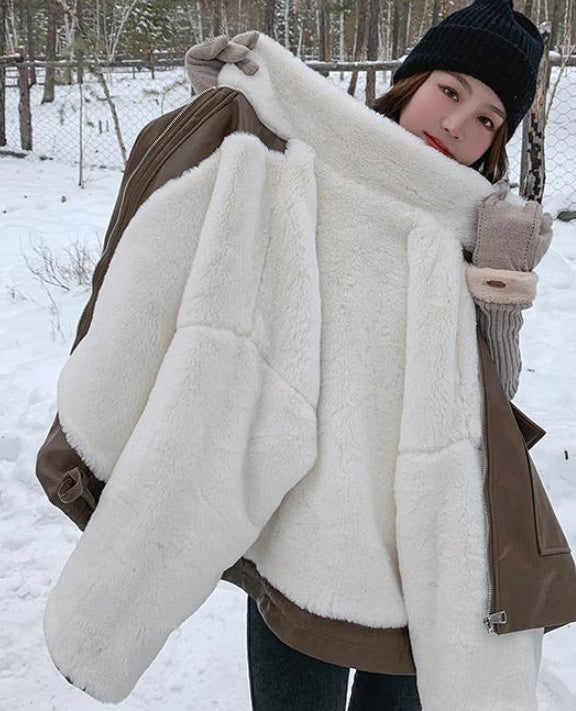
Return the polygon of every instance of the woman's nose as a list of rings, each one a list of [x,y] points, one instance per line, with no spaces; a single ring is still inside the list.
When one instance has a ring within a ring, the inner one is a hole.
[[[458,113],[454,112],[444,118],[441,124],[443,130],[451,137],[455,139],[461,139],[463,134],[465,118]]]

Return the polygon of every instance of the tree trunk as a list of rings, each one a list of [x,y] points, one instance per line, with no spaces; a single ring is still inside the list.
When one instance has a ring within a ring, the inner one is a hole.
[[[391,36],[392,14],[392,7],[391,0],[385,0],[386,3],[385,8],[385,12],[381,11],[381,21],[380,25],[381,31],[381,45],[384,59],[388,60],[392,57],[391,46]]]
[[[275,0],[266,0],[265,13],[265,33],[269,36],[273,38],[275,35]]]
[[[359,61],[362,57],[366,39],[366,28],[367,20],[368,0],[357,0],[357,23],[356,28],[353,61]],[[352,71],[350,82],[347,90],[349,95],[354,96],[356,91],[358,71]]]
[[[63,71],[64,75],[64,82],[69,86],[73,84],[73,62],[74,48],[73,50],[75,31],[75,26],[73,22],[69,24],[65,21],[65,28],[66,50],[64,54],[67,61],[66,65]]]
[[[27,54],[31,62],[34,62],[36,56],[35,49],[35,43],[34,20],[31,5],[31,0],[27,0],[25,12],[26,18],[27,50]],[[37,83],[36,67],[32,64],[30,67],[30,85],[33,86]]]
[[[222,34],[222,9],[220,0],[214,0],[213,17],[213,32],[214,36],[218,36]]]
[[[0,146],[4,146],[7,144],[6,129],[5,91],[5,65],[0,62]],[[0,0],[0,55],[6,54],[6,26],[7,4],[7,0]]]
[[[81,85],[83,84],[84,74],[84,66],[85,56],[84,51],[83,24],[84,20],[83,15],[83,0],[77,0],[76,5],[76,15],[77,27],[81,29],[76,34],[75,39],[77,48],[76,52],[77,66],[77,82]]]
[[[90,66],[91,70],[95,75],[102,89],[107,104],[108,104],[112,117],[114,128],[124,167],[127,161],[127,153],[122,134],[118,115],[114,101],[110,93],[108,85],[100,64],[96,35],[93,29],[88,31],[85,24],[80,24],[78,14],[69,9],[66,10],[68,16],[75,24],[76,29],[82,40],[85,48],[89,48],[93,61]],[[121,32],[121,28],[117,31]]]
[[[121,154],[123,165],[126,166],[127,160],[127,153],[122,134],[119,119],[114,101],[111,96],[107,82],[103,72],[99,65],[97,63],[97,57],[95,63],[92,67],[93,74],[95,74],[102,89],[107,103],[110,109],[112,117],[115,133]]]
[[[530,110],[523,123],[522,159],[520,182],[520,194],[526,199],[531,199],[542,202],[545,184],[545,128],[546,98],[550,77],[549,52],[550,32],[545,30],[542,34],[544,41],[544,54],[539,68],[537,89],[534,101]]]
[[[563,0],[552,0],[553,4],[552,8],[551,23],[551,30],[550,47],[556,49],[558,48],[562,40],[562,34],[560,30],[560,21],[564,14],[564,4]]]
[[[283,0],[284,5],[283,9],[284,19],[284,46],[288,49],[290,49],[290,0]]]
[[[370,0],[370,7],[367,48],[367,60],[374,60],[378,59],[379,41],[379,33],[378,33],[380,9],[380,0]],[[375,91],[376,75],[375,71],[367,71],[365,100],[367,106],[371,106],[375,98]]]
[[[296,57],[302,58],[302,53],[304,34],[304,23],[301,17],[296,16],[296,19],[298,31],[298,37],[296,53]]]
[[[339,61],[346,61],[345,52],[345,19],[344,10],[341,9],[339,19],[339,51],[338,55]],[[340,74],[340,80],[342,81],[344,77],[344,73],[342,71]]]
[[[57,0],[47,0],[48,18],[46,56],[47,62],[55,62],[56,58],[57,26],[58,16],[58,4]],[[54,92],[56,72],[54,65],[47,65],[45,75],[44,91],[41,103],[50,103],[54,101]]]
[[[402,15],[400,36],[399,43],[399,49],[401,54],[404,54],[409,45],[409,39],[410,31],[409,33],[411,12],[411,5],[409,0],[404,0],[402,8]]]
[[[400,46],[401,20],[402,10],[402,0],[394,0],[394,8],[392,30],[392,58],[396,59],[401,55]]]
[[[25,51],[27,58],[33,61],[35,57],[33,24],[32,13],[30,5],[31,0],[18,0],[17,4],[19,21],[19,29],[18,33],[19,39],[19,44],[25,45]],[[28,68],[31,87],[36,83],[36,71],[33,65]]]
[[[432,15],[432,26],[434,26],[439,23],[440,17],[440,0],[434,0],[433,4]]]
[[[222,0],[221,7],[221,27],[222,33],[230,37],[234,36],[235,33],[230,31],[229,20],[229,7],[228,7],[230,0]]]
[[[318,23],[319,57],[320,61],[328,61],[331,59],[330,44],[330,18],[326,0],[318,0]]]
[[[30,102],[30,89],[29,72],[25,53],[22,47],[22,60],[17,64],[18,74],[19,102],[18,107],[21,148],[28,151],[32,150],[32,124]]]

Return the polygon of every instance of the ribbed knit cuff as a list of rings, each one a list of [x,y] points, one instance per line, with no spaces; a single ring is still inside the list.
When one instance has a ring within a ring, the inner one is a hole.
[[[519,343],[519,334],[523,324],[522,310],[518,306],[489,303],[481,301],[476,301],[477,313],[477,321],[481,332],[487,343],[503,387],[509,399],[513,398],[517,391],[522,364]]]

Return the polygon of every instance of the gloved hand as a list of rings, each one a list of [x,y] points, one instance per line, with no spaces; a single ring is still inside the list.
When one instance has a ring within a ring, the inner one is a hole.
[[[552,216],[543,212],[540,204],[532,200],[522,205],[515,205],[505,199],[507,193],[500,191],[490,195],[481,204],[478,211],[477,239],[471,262],[477,267],[527,272],[532,270],[540,261],[548,248],[552,237]]]
[[[257,63],[249,57],[250,50],[254,48],[258,40],[259,35],[258,31],[253,30],[236,35],[230,40],[224,35],[209,39],[202,43],[195,45],[188,50],[185,56],[185,64],[188,75],[195,92],[199,93],[217,85],[217,77],[225,63],[235,63],[245,74],[251,75],[257,72],[259,67]]]

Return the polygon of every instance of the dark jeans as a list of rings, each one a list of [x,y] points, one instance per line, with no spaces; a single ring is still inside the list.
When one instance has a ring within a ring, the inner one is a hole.
[[[253,711],[345,711],[349,669],[324,662],[300,653],[281,642],[269,629],[263,620],[254,601],[248,598],[248,657],[251,695]],[[357,671],[355,677],[348,711],[422,711],[414,676],[399,676]]]

